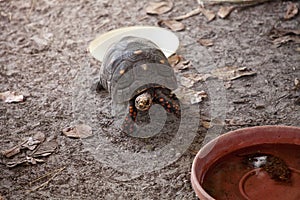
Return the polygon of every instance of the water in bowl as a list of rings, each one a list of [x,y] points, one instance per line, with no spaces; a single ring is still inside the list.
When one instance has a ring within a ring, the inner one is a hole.
[[[245,148],[228,154],[215,162],[206,173],[201,183],[204,189],[213,197],[218,200],[242,200],[246,199],[257,200],[261,199],[270,200],[274,199],[295,200],[300,200],[300,145],[284,144],[265,144]]]

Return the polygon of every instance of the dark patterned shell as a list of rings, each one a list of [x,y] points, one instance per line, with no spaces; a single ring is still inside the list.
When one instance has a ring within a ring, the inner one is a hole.
[[[169,64],[167,59],[159,48],[152,42],[146,39],[128,36],[123,38],[117,43],[110,47],[104,58],[100,73],[100,84],[112,94],[113,100],[121,103],[129,100],[134,96],[151,87],[165,87],[172,90],[176,89],[177,85],[176,77],[172,68]]]

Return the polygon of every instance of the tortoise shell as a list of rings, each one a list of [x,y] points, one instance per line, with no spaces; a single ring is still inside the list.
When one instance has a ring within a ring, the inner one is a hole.
[[[152,87],[161,87],[173,90],[177,88],[177,83],[174,71],[162,51],[152,42],[146,39],[136,37],[128,36],[123,38],[118,42],[112,45],[108,50],[104,58],[100,71],[100,83],[112,96],[113,103],[122,103],[127,102],[140,93]]]

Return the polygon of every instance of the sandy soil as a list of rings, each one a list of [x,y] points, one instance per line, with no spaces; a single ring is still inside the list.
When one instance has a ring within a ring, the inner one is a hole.
[[[289,42],[278,47],[273,44],[269,36],[273,27],[285,29],[300,29],[300,15],[291,20],[283,20],[288,2],[276,1],[242,9],[237,9],[225,20],[218,18],[208,23],[204,15],[198,15],[182,21],[186,26],[185,30],[177,33],[181,43],[179,53],[192,63],[188,72],[206,74],[217,68],[228,66],[246,67],[256,72],[255,76],[244,77],[228,82],[217,79],[209,79],[194,86],[193,90],[205,90],[209,97],[197,106],[199,116],[194,118],[199,123],[192,143],[186,151],[173,159],[172,163],[152,171],[147,168],[144,173],[140,173],[138,166],[129,166],[130,171],[118,170],[118,166],[110,162],[109,157],[115,155],[96,155],[89,149],[91,145],[90,140],[68,138],[61,133],[62,129],[78,123],[89,123],[101,141],[104,137],[114,146],[131,154],[150,152],[167,144],[172,138],[172,134],[165,134],[149,140],[141,140],[128,137],[113,126],[114,120],[110,113],[110,97],[106,91],[96,92],[94,87],[99,76],[100,63],[93,58],[86,49],[88,45],[97,35],[116,28],[133,25],[157,25],[158,20],[185,14],[198,6],[197,1],[176,1],[171,12],[158,16],[148,16],[144,9],[147,1],[123,1],[119,0],[107,1],[57,1],[53,0],[31,1],[8,1],[0,1],[0,25],[1,29],[0,54],[0,92],[11,90],[26,95],[26,101],[12,104],[0,102],[0,150],[5,150],[19,143],[35,131],[40,131],[46,134],[48,140],[55,140],[58,146],[55,152],[44,158],[44,163],[24,165],[8,168],[7,163],[26,155],[29,151],[23,151],[15,158],[0,157],[0,194],[5,199],[197,199],[190,183],[190,168],[195,153],[199,150],[206,135],[218,135],[237,128],[261,125],[290,125],[299,126],[300,114],[300,90],[295,88],[295,78],[300,79],[300,67],[299,44]],[[213,39],[214,45],[210,47],[203,47],[196,41],[201,38]],[[220,6],[208,7],[216,12]],[[176,124],[175,119],[170,119],[170,124]],[[143,166],[152,160],[143,160]],[[134,167],[139,173],[134,174]],[[149,163],[150,168],[155,166]]]

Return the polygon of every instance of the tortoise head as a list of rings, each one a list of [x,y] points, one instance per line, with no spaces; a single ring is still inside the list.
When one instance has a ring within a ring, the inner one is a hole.
[[[152,104],[152,97],[150,93],[146,92],[145,92],[141,94],[136,97],[135,102],[135,106],[138,110],[143,111],[149,110]]]

